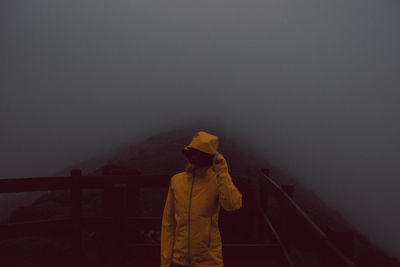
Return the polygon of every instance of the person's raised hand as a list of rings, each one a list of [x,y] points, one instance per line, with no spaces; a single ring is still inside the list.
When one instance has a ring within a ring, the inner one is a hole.
[[[215,173],[218,174],[222,171],[227,169],[228,167],[226,160],[222,154],[218,152],[215,153],[213,160],[213,164],[212,168]]]

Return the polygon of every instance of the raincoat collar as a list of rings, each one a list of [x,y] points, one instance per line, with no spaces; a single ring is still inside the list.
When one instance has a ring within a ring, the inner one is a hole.
[[[191,163],[187,160],[186,163],[185,168],[185,172],[193,175],[200,176],[204,176],[209,175],[212,170],[212,166],[205,167],[201,168],[197,168],[195,169],[193,164]]]

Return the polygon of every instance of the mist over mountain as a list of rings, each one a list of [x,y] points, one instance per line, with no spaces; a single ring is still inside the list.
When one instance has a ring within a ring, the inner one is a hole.
[[[400,259],[400,236],[398,228],[400,224],[399,169],[400,147],[399,100],[400,72],[399,1],[366,0],[323,2],[315,0],[307,1],[209,0],[192,2],[149,0],[111,2],[102,0],[58,1],[18,1],[4,0],[0,5],[0,178],[47,176],[85,160],[90,168],[97,165],[91,158],[112,153],[118,148],[160,132],[167,131],[189,122],[210,121],[262,159],[281,169],[320,196],[324,202],[340,211],[342,215],[375,243]],[[105,155],[100,161],[109,160]]]

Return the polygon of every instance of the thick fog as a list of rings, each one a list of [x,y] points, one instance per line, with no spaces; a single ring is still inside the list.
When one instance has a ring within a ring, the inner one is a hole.
[[[205,118],[215,121],[258,151],[269,161],[293,174],[356,225],[375,242],[400,258],[400,193],[400,139],[399,106],[400,92],[400,2],[396,0],[343,0],[331,1],[273,0],[267,1],[209,0],[193,1],[159,0],[127,1],[81,0],[77,1],[23,0],[17,1],[3,0],[0,4],[0,178],[44,176],[140,137],[174,127],[188,121]]]

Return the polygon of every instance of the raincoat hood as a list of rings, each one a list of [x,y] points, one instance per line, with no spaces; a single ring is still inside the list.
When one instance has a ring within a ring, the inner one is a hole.
[[[189,145],[184,147],[184,150],[189,150],[189,147],[203,152],[211,155],[215,155],[215,154],[218,150],[219,138],[216,136],[208,133],[204,131],[198,131],[193,137]],[[186,162],[185,171],[188,173],[192,173],[194,170],[194,165],[187,160]],[[211,167],[205,167],[201,168],[197,168],[199,174],[206,174],[210,168]]]
[[[209,154],[214,155],[218,150],[218,148],[219,138],[216,136],[203,131],[200,131],[195,134],[190,143],[188,146],[184,147],[185,150],[188,150],[188,147],[190,147],[201,151]]]

